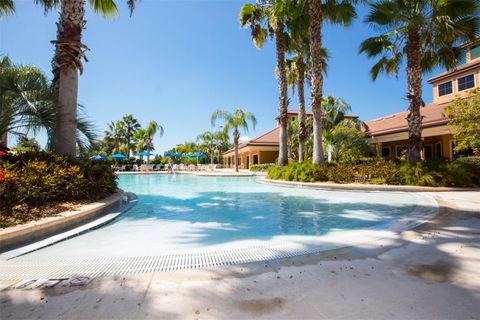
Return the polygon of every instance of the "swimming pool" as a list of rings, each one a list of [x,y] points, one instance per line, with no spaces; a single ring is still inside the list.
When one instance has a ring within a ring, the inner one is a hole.
[[[213,252],[235,248],[273,248],[289,250],[295,248],[307,252],[343,246],[386,236],[386,232],[392,232],[408,228],[432,216],[437,210],[436,203],[432,198],[418,193],[390,192],[329,191],[281,187],[261,183],[256,177],[208,177],[179,174],[175,175],[154,174],[150,175],[123,175],[119,177],[119,187],[138,196],[138,204],[110,223],[100,228],[14,259],[21,260],[49,261],[56,259],[87,259],[125,257],[156,256],[202,252]]]

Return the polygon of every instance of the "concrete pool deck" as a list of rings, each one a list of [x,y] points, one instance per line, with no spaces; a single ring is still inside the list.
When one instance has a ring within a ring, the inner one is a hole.
[[[401,232],[396,239],[380,240],[363,245],[294,258],[274,261],[208,269],[155,273],[127,276],[95,278],[85,285],[75,286],[64,280],[52,288],[45,286],[37,288],[15,289],[11,287],[14,283],[2,283],[4,290],[0,292],[1,319],[59,318],[70,319],[137,319],[141,318],[162,319],[383,319],[478,319],[480,315],[480,192],[475,192],[432,193],[443,209],[433,220],[413,230]]]

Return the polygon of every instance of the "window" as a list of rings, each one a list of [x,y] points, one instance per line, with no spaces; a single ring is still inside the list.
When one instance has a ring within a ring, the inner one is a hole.
[[[445,83],[439,84],[438,89],[438,95],[441,96],[447,95],[452,93],[453,92],[452,87],[452,82],[450,81]]]
[[[459,78],[458,81],[458,90],[461,91],[472,88],[475,86],[474,81],[474,75],[472,74],[467,76]]]
[[[390,148],[388,147],[383,147],[381,153],[382,153],[382,157],[390,157]]]
[[[433,150],[432,145],[425,145],[424,148],[424,156],[425,160],[428,160],[433,158]]]
[[[470,50],[471,56],[472,61],[473,59],[480,58],[480,45],[478,46],[472,47]]]

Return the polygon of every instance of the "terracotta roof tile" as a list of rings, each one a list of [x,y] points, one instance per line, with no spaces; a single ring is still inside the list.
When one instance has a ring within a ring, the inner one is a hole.
[[[390,133],[403,131],[408,129],[408,124],[406,118],[408,114],[408,111],[398,113],[367,121],[366,122],[368,127],[367,134],[370,135],[380,135]],[[433,103],[421,108],[421,114],[423,117],[422,123],[424,127],[439,125],[448,122],[448,118],[443,115],[445,105],[439,105]]]

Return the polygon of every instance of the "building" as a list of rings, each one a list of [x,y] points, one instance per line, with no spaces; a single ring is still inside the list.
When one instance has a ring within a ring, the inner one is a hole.
[[[278,121],[276,127],[257,137],[249,141],[239,145],[239,153],[238,158],[239,168],[246,169],[250,168],[250,165],[255,164],[273,163],[277,161],[279,150],[279,137],[280,129]],[[226,168],[234,168],[234,148],[226,152],[223,156],[223,166]],[[287,114],[289,122],[294,121],[298,116],[298,110],[289,110]],[[312,117],[313,115],[312,111],[306,111],[307,117]],[[357,116],[351,115],[345,115],[345,118],[357,118]]]
[[[472,89],[480,86],[480,39],[463,46],[466,53],[466,62],[449,71],[442,73],[427,80],[432,85],[433,95],[433,102],[425,106],[421,110],[423,128],[422,133],[424,144],[422,159],[442,158],[451,159],[455,156],[453,149],[455,143],[448,123],[449,119],[444,114],[445,107],[455,99],[459,97],[463,97]],[[407,111],[406,111],[367,121],[368,129],[366,133],[375,146],[378,155],[398,157],[404,153],[408,144],[408,136]]]
[[[449,120],[444,114],[445,107],[455,99],[466,95],[470,89],[480,87],[480,39],[464,45],[466,56],[465,62],[452,70],[440,74],[431,78],[427,82],[432,85],[433,95],[433,102],[425,106],[421,110],[423,128],[422,133],[424,144],[422,159],[442,158],[451,159],[455,156],[453,149],[455,143],[448,124]],[[405,111],[366,121],[367,127],[366,135],[375,146],[378,155],[386,157],[398,157],[405,153],[408,143],[408,124],[406,119],[409,111]],[[278,157],[279,147],[279,129],[278,122],[275,128],[239,146],[239,167],[245,169],[249,168],[251,164],[274,163]],[[234,149],[228,151],[224,154],[223,163],[224,167],[230,168],[234,167]],[[298,110],[288,110],[289,121],[293,121],[298,115]],[[312,117],[312,112],[307,110],[307,117]],[[356,118],[356,116],[348,115],[346,117]]]

